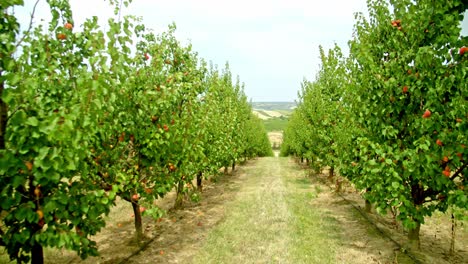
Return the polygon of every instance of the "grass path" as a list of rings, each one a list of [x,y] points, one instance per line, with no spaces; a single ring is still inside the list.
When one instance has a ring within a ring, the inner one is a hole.
[[[246,178],[235,200],[226,206],[226,215],[224,221],[211,231],[204,245],[195,258],[195,263],[335,263],[336,238],[339,227],[323,218],[320,211],[316,211],[307,206],[317,195],[317,190],[311,189],[310,182],[304,178],[304,172],[286,158],[263,158],[258,160],[254,166],[245,167]]]

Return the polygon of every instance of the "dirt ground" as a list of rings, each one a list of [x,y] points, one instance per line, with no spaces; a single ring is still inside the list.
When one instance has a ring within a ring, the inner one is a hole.
[[[147,217],[143,217],[144,234],[147,239],[139,246],[134,240],[134,221],[132,208],[129,203],[122,201],[118,202],[116,207],[110,212],[108,224],[101,233],[94,237],[99,247],[100,257],[90,257],[83,261],[72,252],[64,250],[45,250],[45,263],[87,263],[91,264],[100,263],[104,264],[123,263],[190,263],[190,257],[194,255],[207,235],[208,231],[224,218],[224,205],[235,196],[245,174],[240,171],[230,175],[223,176],[204,182],[203,197],[199,203],[191,202],[188,198],[184,203],[184,207],[179,210],[171,210],[175,200],[175,192],[171,193],[157,202],[158,206],[168,212],[165,216],[157,220]]]
[[[348,229],[346,236],[352,239],[353,237],[366,235],[366,231],[353,224],[358,219],[364,219],[361,212],[369,219],[365,221],[367,232],[377,232],[386,241],[394,241],[399,244],[392,243],[392,249],[394,252],[394,263],[460,263],[468,263],[468,229],[466,221],[456,221],[455,232],[456,232],[455,245],[455,254],[449,254],[452,234],[452,222],[450,213],[444,213],[437,212],[431,217],[426,219],[426,223],[421,226],[420,235],[420,249],[411,248],[404,229],[401,224],[394,221],[391,212],[386,215],[377,214],[373,209],[370,214],[364,213],[365,203],[361,196],[356,191],[351,184],[342,179],[340,184],[340,196],[336,192],[338,184],[337,180],[331,184],[327,179],[328,171],[324,170],[322,175],[314,175],[311,177],[313,182],[322,184],[326,184],[331,192],[325,192],[314,201],[316,205],[328,208],[333,215],[344,215],[339,211],[346,210],[355,212],[355,218],[351,219],[343,219],[343,226],[353,226],[352,230]],[[381,242],[376,240],[372,241],[365,238],[362,245],[356,245],[350,244],[349,251],[342,253],[348,257],[353,254],[353,248]],[[389,249],[381,248],[379,254],[382,255],[388,254]],[[402,255],[406,255],[402,262],[401,258]],[[359,258],[358,254],[354,257]]]
[[[211,230],[224,220],[226,213],[226,205],[237,197],[238,192],[247,177],[246,168],[256,166],[258,160],[252,160],[241,166],[232,174],[206,182],[201,201],[197,203],[187,200],[181,210],[170,210],[176,198],[172,194],[157,202],[162,208],[168,210],[167,215],[157,220],[143,218],[146,241],[139,246],[133,239],[134,231],[131,205],[122,201],[113,209],[109,217],[108,226],[93,239],[98,243],[101,256],[89,258],[83,261],[78,258],[74,252],[46,249],[46,263],[190,263],[202,246]],[[335,184],[325,184],[325,174],[309,177],[311,189],[319,190],[318,196],[310,201],[308,206],[326,212],[326,221],[337,221],[342,227],[341,244],[336,257],[337,263],[416,263],[404,253],[406,240],[405,234],[401,226],[395,225],[390,216],[383,217],[374,213],[367,215],[385,235],[381,234],[373,225],[363,218],[353,205],[360,209],[364,207],[363,201],[350,185],[345,184],[341,189],[345,199],[335,193]],[[463,222],[458,222],[455,255],[449,255],[451,231],[451,221],[449,215],[437,214],[421,227],[421,251],[409,251],[422,263],[468,263],[468,231]],[[387,237],[399,242],[403,246],[402,250]]]

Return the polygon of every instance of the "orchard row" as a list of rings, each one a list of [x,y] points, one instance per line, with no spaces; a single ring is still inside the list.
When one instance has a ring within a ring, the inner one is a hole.
[[[43,247],[69,248],[84,258],[98,253],[96,243],[89,238],[105,226],[105,218],[118,198],[131,202],[134,211],[137,239],[142,236],[141,213],[156,217],[161,217],[162,211],[154,205],[154,201],[174,189],[178,192],[176,206],[181,206],[184,195],[196,177],[200,189],[203,177],[215,174],[223,167],[235,166],[236,162],[258,156],[271,155],[270,144],[260,119],[254,116],[239,80],[233,81],[228,64],[222,71],[207,66],[189,46],[184,46],[174,36],[175,26],[170,26],[168,31],[157,35],[152,33],[137,19],[130,17],[109,20],[105,31],[99,26],[97,17],[87,19],[80,29],[74,23],[68,0],[48,1],[53,17],[47,28],[38,25],[20,35],[18,22],[12,8],[23,1],[14,1],[1,5],[0,16],[2,43],[0,47],[0,207],[0,245],[6,248],[11,259],[23,262],[32,259],[33,263],[41,263],[43,259]]]
[[[337,46],[329,51],[327,55],[320,47],[322,66],[314,82],[304,81],[298,107],[294,113],[286,130],[282,153],[286,155],[292,154],[308,160],[310,165],[317,170],[329,166],[331,177],[336,172],[350,180],[360,190],[365,191],[364,198],[380,212],[395,211],[398,218],[408,230],[410,241],[418,241],[420,225],[436,210],[444,212],[449,208],[461,208],[465,210],[468,206],[467,170],[468,162],[468,62],[468,36],[461,36],[460,25],[468,5],[463,1],[393,0],[390,7],[383,1],[368,1],[369,18],[358,13],[353,36],[349,42],[350,54],[346,58]]]

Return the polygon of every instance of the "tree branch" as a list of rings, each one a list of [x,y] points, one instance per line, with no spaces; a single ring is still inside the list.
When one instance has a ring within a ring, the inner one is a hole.
[[[464,163],[454,174],[455,175],[451,175],[453,176],[449,178],[453,181],[464,169],[468,167],[468,162]]]
[[[34,5],[31,15],[30,22],[27,30],[23,35],[19,41],[15,46],[15,50],[14,48],[12,52],[13,54],[19,46],[24,40],[25,38],[30,32],[32,28],[33,21],[36,8],[40,0],[37,0],[35,4]]]

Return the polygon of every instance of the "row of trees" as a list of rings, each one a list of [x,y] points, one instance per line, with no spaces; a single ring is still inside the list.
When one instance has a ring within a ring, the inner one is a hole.
[[[307,159],[314,168],[329,166],[331,177],[335,171],[352,181],[358,189],[365,190],[364,199],[376,206],[377,210],[384,213],[391,208],[399,213],[397,217],[408,230],[410,241],[418,241],[420,225],[436,210],[444,212],[450,207],[468,208],[467,172],[468,160],[468,113],[468,83],[466,79],[468,72],[468,38],[461,35],[460,23],[468,6],[464,1],[391,0],[389,5],[384,1],[368,1],[369,18],[358,13],[353,36],[349,42],[350,50],[349,57],[344,57],[338,47],[331,49],[327,54],[320,48],[322,66],[314,82],[304,81],[297,109],[294,113],[286,130],[282,155],[292,154]]]
[[[73,22],[72,10],[67,0],[48,1],[53,19],[45,26],[31,27],[22,34],[13,8],[24,1],[6,1],[0,5],[1,40],[0,51],[0,245],[5,247],[11,259],[21,262],[41,263],[43,259],[43,247],[63,247],[76,251],[82,258],[98,254],[96,243],[89,238],[105,226],[105,217],[118,197],[131,203],[134,211],[137,240],[142,236],[141,212],[159,218],[161,211],[153,202],[175,188],[177,192],[176,207],[181,205],[184,193],[196,177],[200,190],[203,177],[217,173],[221,167],[235,166],[236,162],[256,156],[271,155],[271,148],[261,121],[253,115],[240,81],[233,82],[229,66],[220,71],[201,60],[189,45],[184,47],[174,36],[175,26],[170,26],[168,31],[157,35],[146,29],[137,18],[131,16],[109,20],[105,31],[100,27],[96,17],[88,18],[79,30]]]

